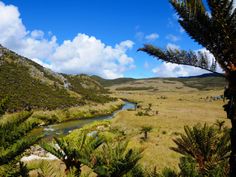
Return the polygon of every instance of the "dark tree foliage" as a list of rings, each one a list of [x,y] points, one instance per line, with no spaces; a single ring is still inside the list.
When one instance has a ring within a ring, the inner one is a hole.
[[[210,12],[207,11],[202,0],[169,0],[179,16],[179,23],[193,40],[203,46],[213,54],[215,59],[211,62],[204,53],[197,54],[191,51],[187,51],[174,49],[169,49],[165,50],[148,44],[138,50],[143,51],[166,62],[168,62],[198,67],[212,72],[216,72],[216,64],[219,64],[225,73],[224,77],[228,80],[228,86],[225,91],[225,96],[229,101],[224,107],[228,118],[231,119],[232,126],[231,133],[231,153],[229,162],[230,164],[230,177],[236,177],[236,106],[235,102],[236,96],[236,8],[233,7],[233,0],[207,0],[207,2]]]

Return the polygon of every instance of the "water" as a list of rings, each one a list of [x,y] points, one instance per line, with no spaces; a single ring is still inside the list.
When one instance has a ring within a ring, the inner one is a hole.
[[[72,130],[80,128],[87,124],[91,123],[95,121],[103,120],[107,120],[111,119],[119,112],[123,110],[134,109],[135,109],[136,105],[136,104],[129,102],[125,102],[125,103],[122,107],[122,108],[112,113],[111,115],[94,117],[95,118],[83,119],[73,120],[66,122],[61,123],[52,125],[50,125],[44,128],[44,132],[47,137],[50,136],[65,135],[71,132]]]

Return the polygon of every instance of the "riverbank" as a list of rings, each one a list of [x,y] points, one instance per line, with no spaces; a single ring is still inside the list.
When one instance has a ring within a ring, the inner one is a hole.
[[[85,119],[94,117],[99,116],[108,115],[121,108],[124,103],[125,102],[120,99],[116,100],[118,101],[113,101],[108,103],[102,104],[90,103],[86,105],[77,107],[73,107],[64,109],[61,110],[61,109],[50,111],[35,111],[32,117],[35,118],[39,119],[44,120],[50,124],[55,123],[59,123],[77,119]]]

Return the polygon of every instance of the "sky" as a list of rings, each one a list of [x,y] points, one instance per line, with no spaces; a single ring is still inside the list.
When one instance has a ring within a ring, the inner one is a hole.
[[[98,75],[104,78],[111,79],[122,77],[142,78],[151,77],[174,77],[196,75],[206,73],[202,69],[161,62],[150,56],[142,52],[137,52],[137,49],[143,46],[143,44],[153,44],[164,49],[169,48],[175,48],[187,50],[204,51],[212,58],[211,54],[201,46],[194,42],[190,38],[178,23],[178,17],[173,9],[167,0],[65,0],[6,0],[0,2],[0,44],[56,72],[71,74],[81,74]]]

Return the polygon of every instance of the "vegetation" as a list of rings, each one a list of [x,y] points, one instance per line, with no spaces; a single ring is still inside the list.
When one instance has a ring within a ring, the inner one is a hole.
[[[150,90],[154,88],[152,87],[120,87],[116,88],[116,90],[120,91],[125,90],[127,91],[132,90]]]
[[[31,120],[30,117],[32,114],[32,112],[21,112],[16,118],[5,121],[4,119],[0,119],[0,176],[27,176],[27,172],[28,172],[26,168],[22,163],[18,163],[19,158],[22,152],[33,144],[40,138],[39,136],[33,137],[29,136],[30,131],[35,128],[38,124],[35,120]],[[1,113],[3,114],[3,112],[6,108],[5,104],[7,99],[6,99],[0,102]]]
[[[148,133],[152,131],[150,130],[154,129],[150,126],[143,126],[140,131],[140,132],[144,134],[144,135],[143,139],[146,140],[147,140],[148,136]]]
[[[230,138],[228,129],[218,129],[218,127],[206,125],[202,126],[198,124],[193,127],[185,126],[184,131],[185,129],[185,134],[180,134],[180,138],[176,138],[174,141],[177,146],[172,148],[171,149],[183,155],[180,160],[180,169],[184,171],[182,171],[182,176],[185,176],[188,170],[188,175],[195,174],[199,174],[196,176],[220,176],[218,177],[228,176],[228,163],[227,163],[230,152]]]
[[[117,142],[115,143],[106,143],[102,146],[101,150],[96,153],[94,157],[93,161],[89,166],[101,177],[118,177],[122,176],[126,174],[130,171],[136,166],[138,161],[141,157],[141,151],[139,150],[131,149],[127,149],[128,142]]]
[[[216,76],[204,77],[199,77],[181,78],[168,78],[167,80],[173,81],[177,81],[182,82],[185,86],[189,87],[196,88],[199,90],[205,90],[220,89],[224,88],[226,84],[226,80],[222,77],[215,75]]]
[[[100,83],[88,76],[83,74],[79,75],[69,75],[63,74],[63,75],[67,80],[69,84],[69,88],[73,91],[74,91],[82,95],[86,95],[92,92],[101,93],[106,93],[106,91],[102,85],[100,85]]]
[[[222,0],[218,1],[212,0],[207,1],[210,11],[210,15],[206,8],[202,0],[192,0],[188,1],[178,0],[170,0],[170,2],[180,17],[179,22],[181,26],[185,29],[189,36],[212,53],[216,59],[210,62],[206,54],[202,52],[196,53],[192,51],[187,51],[175,49],[171,49],[163,50],[152,45],[146,45],[142,48],[140,50],[145,52],[152,56],[156,57],[167,62],[198,67],[217,74],[216,68],[217,62],[225,72],[225,75],[218,73],[218,75],[225,77],[228,81],[228,87],[225,91],[225,97],[229,100],[225,107],[225,111],[227,112],[227,116],[231,121],[232,126],[231,133],[231,154],[229,164],[230,162],[230,177],[236,176],[236,137],[235,139],[236,131],[236,124],[235,117],[236,105],[234,100],[236,93],[236,79],[235,81],[236,73],[236,34],[236,10],[233,6],[233,0]]]
[[[94,139],[96,138],[88,137],[84,132],[77,136],[79,136],[78,142],[71,142],[62,138],[63,139],[55,138],[54,138],[57,145],[53,144],[49,145],[50,144],[42,144],[42,147],[49,152],[56,156],[64,162],[66,166],[66,173],[74,168],[76,168],[76,172],[79,176],[81,172],[80,167],[84,161],[86,165],[90,159],[91,153],[102,144],[102,140],[100,138]]]
[[[102,125],[106,126],[108,124],[106,122],[98,124],[90,125],[79,130],[78,130],[64,138],[55,138],[56,145],[54,144],[42,144],[42,147],[56,156],[64,162],[66,167],[66,173],[68,174],[73,171],[75,172],[76,176],[81,176],[81,168],[83,164],[91,168],[98,176],[105,177],[122,176],[126,174],[136,167],[138,161],[141,157],[141,150],[135,149],[131,149],[127,148],[129,142],[125,141],[114,142],[111,140],[107,142],[108,138],[105,138],[102,132],[99,134],[92,130],[97,127]],[[72,134],[76,134],[76,138],[72,138],[75,136]]]
[[[103,94],[107,92],[99,83],[90,77],[85,75],[78,75],[74,76],[68,75],[61,75],[44,68],[37,64],[32,61],[20,56],[9,50],[0,46],[0,50],[3,54],[0,59],[0,83],[1,81],[0,89],[0,100],[8,96],[11,101],[8,106],[8,110],[6,111],[13,112],[23,110],[38,109],[51,110],[59,108],[62,109],[68,107],[82,105],[87,101],[91,101],[99,103],[104,103],[109,102],[115,99]]]
[[[174,139],[176,146],[171,148],[173,150],[181,154],[179,165],[180,172],[167,167],[165,168],[159,174],[156,168],[146,168],[139,164],[138,163],[142,156],[141,154],[142,150],[135,148],[127,148],[128,142],[123,139],[121,134],[116,134],[108,124],[110,122],[99,122],[76,131],[64,138],[60,139],[56,139],[57,145],[48,145],[47,149],[62,160],[65,163],[67,171],[66,172],[67,176],[71,175],[78,176],[82,175],[81,170],[82,165],[86,165],[99,176],[109,177],[113,176],[136,177],[186,177],[190,176],[197,177],[226,177],[229,173],[229,166],[227,162],[230,152],[230,142],[229,129],[223,126],[221,130],[217,125],[208,126],[207,124],[202,125],[197,124],[192,127],[186,126],[185,128],[185,132],[180,134],[180,137]],[[42,168],[41,173],[55,175],[55,171],[51,165],[47,164],[44,166],[39,168]],[[103,137],[104,135],[108,136],[108,132],[115,133],[111,139]],[[105,129],[99,130],[97,129],[103,125]]]
[[[29,72],[27,67],[18,65],[14,63],[3,62],[0,66],[0,83],[1,81],[0,90],[0,98],[4,98],[4,97],[8,96],[11,101],[8,106],[8,111],[13,112],[17,110],[21,110],[31,108],[35,108],[54,109],[60,107],[65,107],[80,104],[78,98],[72,97],[69,94],[65,89],[57,87],[54,88],[41,82],[40,80],[34,79],[30,76]],[[12,57],[11,56],[6,57]]]
[[[105,87],[108,87],[113,85],[117,85],[130,82],[130,81],[134,81],[136,79],[130,78],[124,78],[110,79],[112,80],[108,79],[104,79],[98,76],[90,76],[97,81],[102,85]]]

